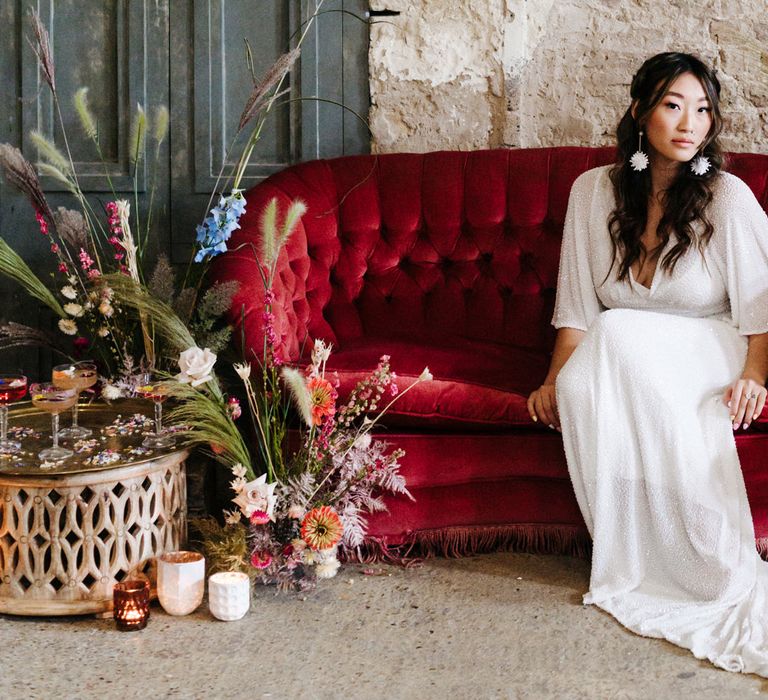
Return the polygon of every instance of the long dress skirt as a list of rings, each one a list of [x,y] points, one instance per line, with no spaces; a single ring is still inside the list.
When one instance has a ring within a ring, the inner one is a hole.
[[[728,322],[706,318],[694,318],[618,308],[600,314],[560,372],[555,385],[567,460],[576,496],[593,541],[591,581],[583,603],[598,605],[639,635],[664,638],[727,670],[768,674],[768,566],[756,553],[753,526],[728,409],[721,400],[726,388],[739,377],[746,357],[747,340]]]

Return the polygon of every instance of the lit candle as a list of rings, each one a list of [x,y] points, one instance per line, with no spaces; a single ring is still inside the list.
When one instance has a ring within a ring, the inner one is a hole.
[[[149,615],[149,605],[150,593],[149,580],[130,580],[115,584],[113,591],[113,615],[118,629],[122,631],[141,630],[146,626]]]
[[[202,554],[190,551],[175,551],[160,555],[157,560],[158,566],[157,588],[159,601],[166,612],[172,615],[186,615],[194,611],[201,603],[204,595],[205,577],[205,560]]]
[[[209,607],[213,616],[220,620],[229,621],[241,619],[248,611],[250,607],[250,580],[247,574],[239,572],[222,572],[211,575],[208,580]]]

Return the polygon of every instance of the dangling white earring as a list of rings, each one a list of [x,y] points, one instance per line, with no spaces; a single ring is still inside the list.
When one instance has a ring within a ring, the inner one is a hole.
[[[642,129],[639,133],[638,150],[634,153],[630,159],[630,164],[633,170],[637,172],[643,171],[648,167],[649,161],[648,156],[642,151],[642,140],[643,132]]]
[[[691,169],[694,174],[699,176],[703,175],[709,171],[711,164],[708,158],[700,154],[691,161]]]

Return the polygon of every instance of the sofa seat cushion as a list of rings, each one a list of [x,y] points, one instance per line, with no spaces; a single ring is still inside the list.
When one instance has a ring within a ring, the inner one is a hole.
[[[383,354],[389,355],[391,368],[397,375],[397,385],[401,392],[415,381],[424,368],[428,366],[434,377],[433,381],[421,383],[397,400],[382,422],[388,427],[419,427],[473,430],[505,429],[514,426],[534,427],[527,412],[526,401],[530,392],[540,384],[546,373],[549,359],[544,353],[498,344],[460,338],[415,340],[411,339],[367,339],[349,342],[332,353],[327,369],[338,373],[340,396],[346,397],[357,383],[368,375]]]

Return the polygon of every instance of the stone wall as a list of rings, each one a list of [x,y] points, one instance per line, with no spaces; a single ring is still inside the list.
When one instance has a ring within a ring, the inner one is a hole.
[[[401,12],[372,26],[369,59],[372,106],[370,113],[374,152],[570,145],[611,145],[616,124],[628,105],[630,80],[645,58],[665,50],[689,51],[716,65],[723,88],[722,109],[727,120],[722,141],[727,150],[768,152],[768,17],[764,0],[547,0],[373,0],[370,7]]]

